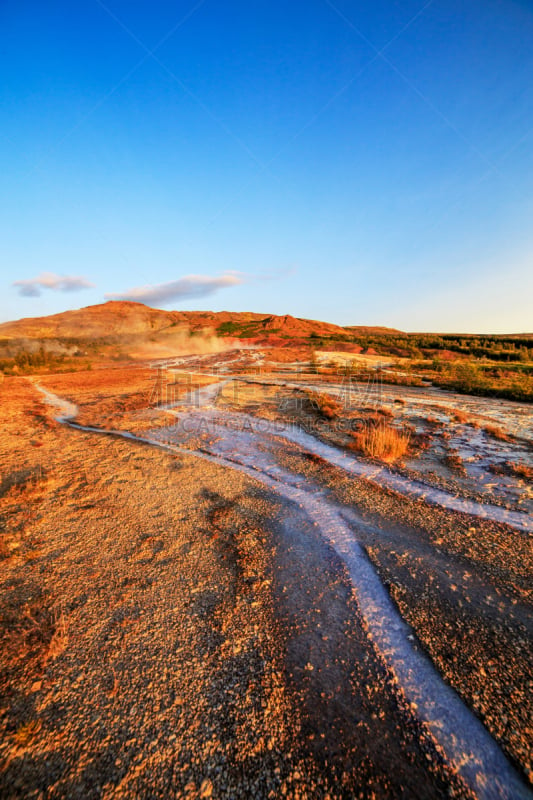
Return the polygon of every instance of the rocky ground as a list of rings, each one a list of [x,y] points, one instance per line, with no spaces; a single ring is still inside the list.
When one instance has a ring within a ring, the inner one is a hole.
[[[3,427],[0,496],[0,603],[2,650],[0,669],[0,795],[7,798],[175,798],[397,798],[470,796],[414,716],[368,638],[341,562],[294,508],[242,474],[184,453],[177,455],[131,441],[80,432],[54,423],[30,380],[9,377],[0,387],[1,403],[7,418]],[[441,671],[485,721],[524,773],[531,768],[531,616],[529,602],[531,554],[526,537],[487,522],[472,531],[472,519],[440,510],[428,515],[426,504],[404,501],[361,480],[349,480],[317,461],[295,453],[291,467],[327,487],[342,507],[359,509],[368,525],[361,528],[364,544],[402,612]],[[137,372],[137,382],[124,373],[107,393],[105,377],[45,379],[48,387],[82,405],[83,421],[92,425],[103,410],[111,423],[121,414],[145,414],[140,396],[149,389],[150,376]]]
[[[395,602],[440,671],[482,720],[509,755],[532,780],[533,706],[533,624],[531,611],[533,559],[530,536],[500,524],[441,509],[419,501],[403,498],[364,479],[347,478],[341,471],[314,457],[294,455],[282,461],[318,485],[327,486],[331,496],[348,512],[357,507],[363,521],[354,520],[354,528]]]

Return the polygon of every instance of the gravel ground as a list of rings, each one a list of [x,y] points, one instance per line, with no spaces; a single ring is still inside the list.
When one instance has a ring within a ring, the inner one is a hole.
[[[533,618],[531,607],[533,560],[530,536],[500,524],[449,511],[381,489],[367,480],[350,477],[316,457],[296,454],[279,459],[283,465],[328,488],[332,495],[348,512],[355,507],[362,513],[364,522],[353,521],[354,532],[363,544],[403,616],[413,628],[421,643],[441,673],[482,720],[529,781],[533,781]]]
[[[282,503],[248,477],[185,454],[177,456],[138,443],[87,434],[55,424],[29,381],[14,377],[0,385],[0,398],[7,418],[3,429],[0,494],[0,609],[2,648],[0,667],[0,795],[7,798],[403,798],[469,796],[418,723],[370,645],[342,565],[296,508]],[[342,503],[360,507],[377,530],[382,519],[394,524],[387,542],[367,528],[366,545],[395,599],[442,670],[477,709],[473,686],[495,713],[484,717],[522,767],[526,768],[524,718],[511,711],[516,702],[528,714],[528,697],[504,694],[504,673],[511,689],[525,688],[527,658],[513,644],[527,621],[528,553],[507,542],[510,532],[485,522],[483,539],[503,546],[496,557],[491,546],[468,544],[465,518],[451,514],[427,519],[426,506],[399,503],[392,493],[374,492],[364,481],[348,481],[303,456],[293,466],[326,483]],[[451,579],[465,562],[476,580],[468,588],[473,602],[461,605],[467,583],[451,589]],[[482,593],[488,586],[498,601],[481,615]],[[461,637],[459,608],[469,623]],[[80,387],[69,396],[79,401]]]

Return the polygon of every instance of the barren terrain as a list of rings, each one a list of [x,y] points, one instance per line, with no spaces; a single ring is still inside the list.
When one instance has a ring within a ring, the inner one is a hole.
[[[4,417],[0,492],[2,619],[0,787],[3,797],[319,798],[528,797],[533,779],[532,747],[531,480],[531,416],[526,405],[459,397],[446,392],[355,384],[280,357],[269,347],[244,351],[228,347],[222,352],[190,355],[154,364],[138,361],[71,373],[5,377],[0,387]],[[407,431],[408,453],[383,460],[362,451],[361,431]]]

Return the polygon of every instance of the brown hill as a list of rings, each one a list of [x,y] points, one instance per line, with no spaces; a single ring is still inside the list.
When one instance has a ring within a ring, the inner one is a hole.
[[[185,326],[192,330],[221,328],[220,332],[233,336],[268,336],[277,335],[306,338],[313,333],[317,335],[346,334],[345,330],[339,326],[322,322],[295,318],[289,315],[266,315],[250,312],[169,311],[151,308],[143,304],[129,301],[110,301],[106,303],[44,317],[26,318],[0,324],[0,338],[54,339],[83,339],[117,337],[129,335],[152,334],[174,327]]]
[[[120,301],[111,301],[106,303],[44,317],[26,318],[11,322],[0,324],[0,337],[38,339],[93,338],[137,334],[160,330],[179,322],[180,312],[167,312],[151,308],[139,303]]]
[[[296,318],[289,315],[280,316],[272,315],[263,319],[261,323],[261,327],[265,332],[269,330],[290,336],[301,337],[306,337],[314,333],[318,335],[345,335],[346,331],[340,326],[333,324],[319,321]]]

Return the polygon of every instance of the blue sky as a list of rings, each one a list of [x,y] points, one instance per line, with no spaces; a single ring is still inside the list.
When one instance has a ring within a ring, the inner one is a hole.
[[[42,315],[122,297],[143,300],[159,307],[287,313],[345,324],[387,325],[409,330],[508,332],[533,331],[533,5],[525,0],[407,0],[278,2],[274,0],[248,2],[111,0],[49,1],[4,0],[0,5],[2,44],[0,55],[0,320]]]

